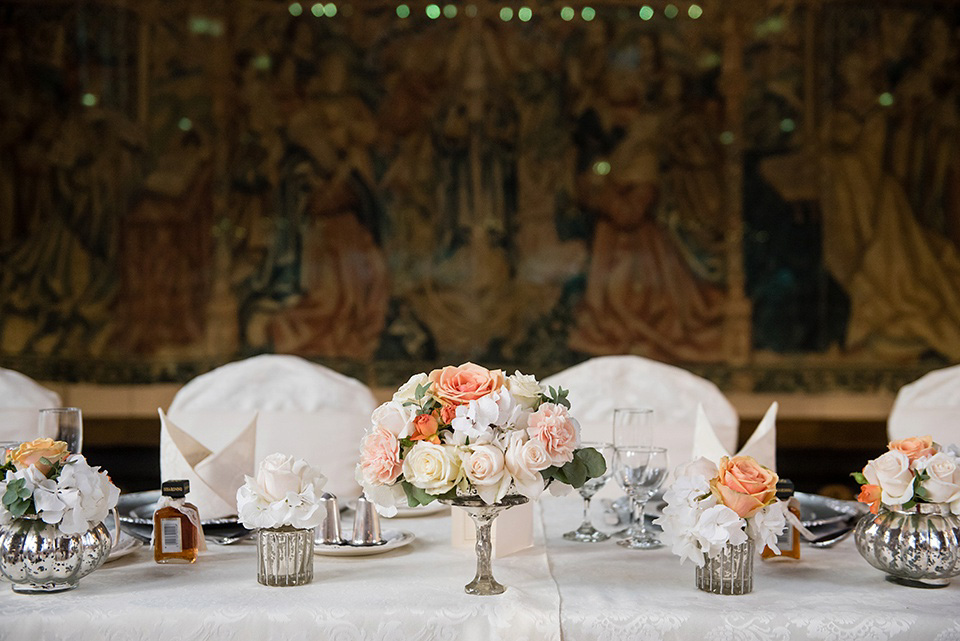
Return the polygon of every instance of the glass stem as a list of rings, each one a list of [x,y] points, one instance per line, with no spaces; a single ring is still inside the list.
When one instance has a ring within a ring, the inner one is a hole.
[[[585,530],[592,529],[592,524],[590,520],[589,514],[589,510],[591,502],[591,497],[584,497],[583,502],[583,516],[582,523],[580,529]]]
[[[646,501],[634,500],[635,512],[635,517],[636,529],[638,537],[645,537],[647,534],[644,515]]]
[[[491,528],[493,520],[493,515],[482,515],[475,518],[476,532],[476,542],[477,570],[474,582],[493,581],[491,559],[492,549]]]

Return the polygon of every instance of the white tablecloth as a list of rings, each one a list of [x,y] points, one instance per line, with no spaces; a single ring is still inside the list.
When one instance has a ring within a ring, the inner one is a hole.
[[[747,641],[800,639],[885,641],[899,639],[960,640],[960,582],[939,590],[920,590],[889,584],[859,557],[850,538],[832,549],[804,548],[801,563],[758,563],[753,594],[735,597],[706,594],[695,589],[692,564],[681,565],[667,550],[627,552],[610,542],[591,545],[562,541],[561,534],[579,521],[579,500],[547,497],[537,511],[536,548],[494,562],[496,577],[510,588],[503,596],[470,597],[461,588],[474,574],[473,550],[454,549],[449,546],[449,516],[383,521],[384,529],[408,529],[418,536],[411,546],[382,555],[356,558],[316,557],[314,583],[298,588],[267,588],[256,583],[256,546],[212,547],[195,566],[157,566],[145,548],[107,565],[82,580],[78,590],[55,595],[18,595],[0,585],[0,639],[55,641],[59,639],[187,640],[450,639],[640,640],[679,639]]]

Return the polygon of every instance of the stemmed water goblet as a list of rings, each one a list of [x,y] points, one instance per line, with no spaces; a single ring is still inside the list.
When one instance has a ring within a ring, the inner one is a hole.
[[[599,477],[588,480],[578,491],[583,499],[583,520],[580,526],[575,530],[563,534],[563,539],[581,542],[593,543],[607,540],[609,535],[598,530],[593,526],[589,512],[591,499],[607,482],[612,473],[614,449],[612,443],[594,442],[583,442],[581,447],[591,447],[597,450],[603,457],[606,463],[606,472]]]
[[[664,481],[668,472],[667,450],[661,447],[645,446],[624,446],[615,448],[614,475],[618,483],[630,497],[633,520],[625,538],[617,544],[630,549],[658,549],[662,544],[656,534],[646,527],[644,516],[645,504],[653,497]]]

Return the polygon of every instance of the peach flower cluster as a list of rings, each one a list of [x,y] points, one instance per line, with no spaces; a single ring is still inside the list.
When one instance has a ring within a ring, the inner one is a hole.
[[[876,515],[882,505],[892,509],[910,509],[918,502],[948,504],[953,514],[960,514],[960,459],[954,452],[944,450],[928,435],[891,441],[888,445],[888,451],[867,463],[860,473],[853,474],[862,487],[857,500],[870,506],[870,511]]]
[[[571,478],[580,479],[585,468],[590,478],[601,473],[602,457],[596,452],[580,453],[580,426],[569,413],[566,393],[545,389],[533,376],[516,372],[513,376],[469,362],[414,375],[389,400],[374,411],[369,431],[362,442],[356,478],[383,514],[394,514],[397,503],[420,504],[464,494],[475,494],[491,504],[513,491],[535,499],[545,490],[548,478],[566,483],[565,469],[571,469]]]

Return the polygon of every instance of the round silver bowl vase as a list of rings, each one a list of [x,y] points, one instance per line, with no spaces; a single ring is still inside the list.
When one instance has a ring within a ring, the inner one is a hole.
[[[951,514],[948,505],[935,503],[920,503],[908,510],[894,510],[881,506],[878,515],[866,514],[857,524],[854,534],[858,551],[870,565],[887,573],[887,580],[912,587],[938,588],[947,586],[951,578],[960,574],[960,518]]]
[[[111,536],[106,526],[101,523],[80,534],[70,535],[61,533],[56,525],[47,524],[35,518],[22,518],[0,528],[0,577],[13,583],[12,590],[19,593],[37,593],[66,591],[77,587],[80,579],[97,569],[105,562],[112,548]]]

